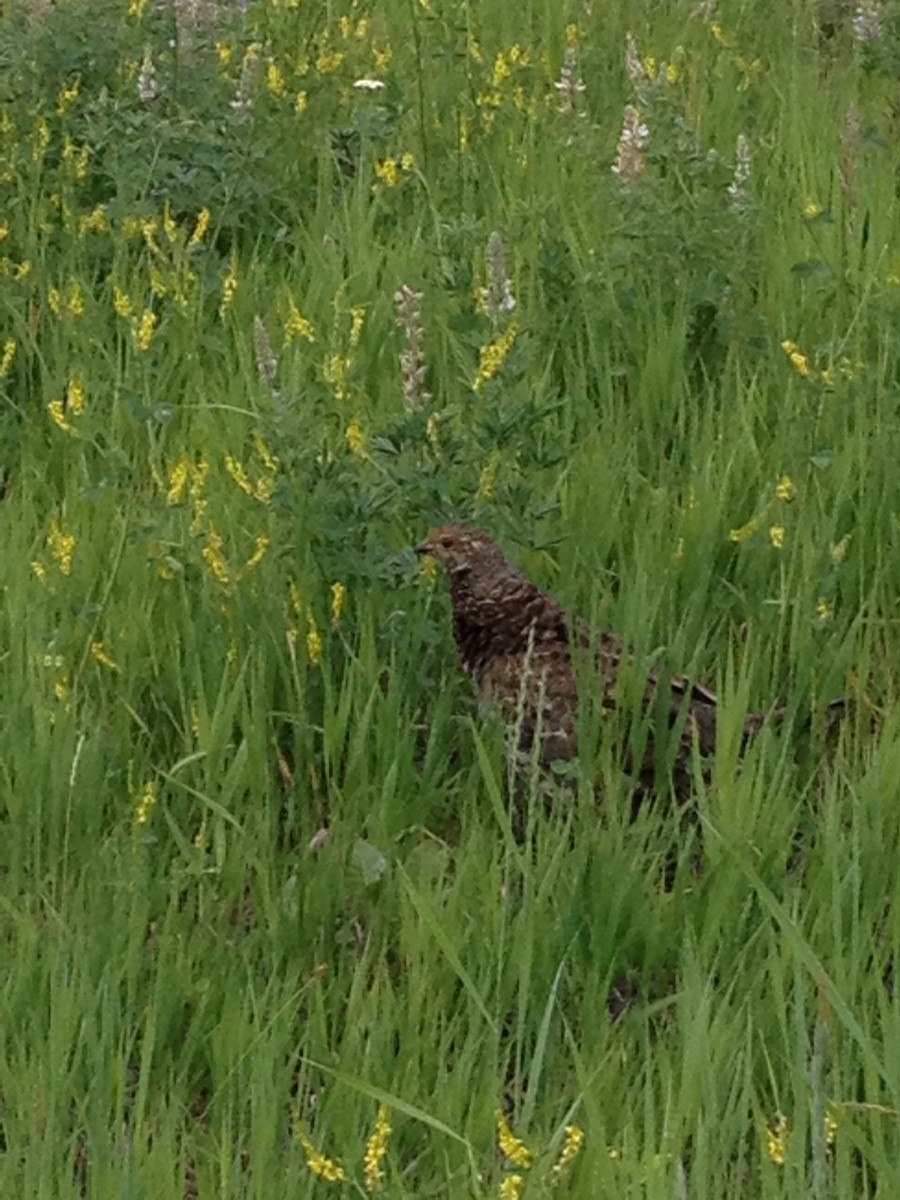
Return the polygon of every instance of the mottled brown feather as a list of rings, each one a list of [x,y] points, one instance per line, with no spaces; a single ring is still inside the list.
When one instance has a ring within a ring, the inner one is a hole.
[[[436,530],[417,547],[417,553],[433,557],[448,570],[455,636],[463,668],[473,677],[479,697],[496,705],[508,726],[519,730],[518,753],[524,759],[535,755],[542,766],[568,761],[577,756],[579,696],[573,652],[595,662],[605,710],[617,708],[617,683],[622,662],[634,662],[615,633],[593,630],[579,618],[570,618],[558,602],[534,585],[508,562],[496,544],[482,530],[466,525],[447,525]],[[692,788],[694,748],[706,759],[715,751],[718,700],[714,692],[681,676],[667,677],[663,686],[657,673],[650,671],[643,691],[642,712],[651,719],[641,763],[632,763],[629,748],[623,748],[623,770],[633,778],[638,793],[656,789],[659,766],[652,733],[654,719],[658,719],[659,686],[668,687],[666,718],[670,729],[677,728],[683,709],[687,708],[671,768],[672,785],[679,799],[687,799]],[[753,713],[744,724],[744,742],[756,735],[766,719],[766,714]],[[540,730],[540,744],[536,752],[533,745]],[[779,721],[782,709],[770,715]]]

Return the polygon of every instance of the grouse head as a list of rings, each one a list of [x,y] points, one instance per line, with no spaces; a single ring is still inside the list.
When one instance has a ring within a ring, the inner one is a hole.
[[[416,547],[416,554],[432,557],[440,563],[452,577],[465,573],[507,565],[502,553],[494,542],[481,530],[475,527],[461,524],[448,524],[438,528]]]

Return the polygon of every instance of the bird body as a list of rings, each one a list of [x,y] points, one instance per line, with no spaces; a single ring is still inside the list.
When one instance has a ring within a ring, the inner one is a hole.
[[[516,737],[518,759],[546,766],[571,760],[578,755],[579,680],[596,678],[601,712],[612,716],[639,667],[614,632],[596,631],[577,617],[571,618],[558,602],[515,569],[488,535],[471,525],[446,525],[436,530],[417,547],[417,553],[434,557],[448,571],[455,637],[463,669],[472,676],[479,697],[495,705]],[[686,800],[692,791],[694,754],[710,759],[715,750],[719,699],[713,691],[680,675],[666,676],[650,669],[639,682],[641,712],[646,718],[646,737],[630,738],[624,748],[623,767],[639,795],[658,789],[660,770],[666,769],[678,800]],[[744,722],[744,742],[755,736],[767,718],[764,713],[753,713]],[[660,720],[668,727],[665,765],[659,762]],[[781,708],[770,715],[777,720],[784,716]],[[579,660],[589,668],[582,673]]]

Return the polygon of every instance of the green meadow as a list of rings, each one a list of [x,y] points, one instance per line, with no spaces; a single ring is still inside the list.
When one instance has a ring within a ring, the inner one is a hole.
[[[0,14],[0,1196],[157,1200],[338,1196],[790,1200],[900,1196],[900,1003],[896,991],[900,841],[900,253],[897,164],[900,15],[897,4],[502,0],[7,1]],[[600,627],[616,629],[646,665],[660,660],[720,690],[722,723],[712,780],[698,776],[691,823],[661,796],[635,818],[612,746],[586,729],[579,769],[548,805],[534,787],[520,838],[502,739],[457,664],[445,581],[412,551],[430,527],[457,518],[484,526],[527,575]],[[783,702],[789,716],[740,755],[744,715]],[[843,694],[849,710],[835,737],[826,735],[824,705]]]

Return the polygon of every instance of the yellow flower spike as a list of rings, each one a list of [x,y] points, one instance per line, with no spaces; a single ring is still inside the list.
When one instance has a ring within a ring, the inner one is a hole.
[[[63,432],[70,433],[74,433],[75,431],[71,423],[66,419],[64,402],[60,400],[55,400],[48,403],[47,407],[49,415],[54,422]]]
[[[99,665],[104,667],[113,672],[118,672],[120,668],[115,660],[106,649],[102,641],[95,641],[91,643],[90,651],[93,658]]]
[[[415,155],[409,151],[405,151],[400,158],[400,166],[403,171],[409,173],[416,169],[417,161]]]
[[[807,198],[803,207],[803,215],[806,220],[813,220],[822,214],[824,210],[821,204],[811,198]]]
[[[367,1143],[364,1159],[364,1171],[366,1192],[373,1193],[380,1191],[384,1182],[384,1172],[382,1164],[387,1151],[388,1140],[392,1129],[388,1109],[385,1105],[380,1105],[377,1114],[375,1128]]]
[[[400,180],[400,166],[398,160],[391,157],[379,160],[375,165],[374,170],[376,178],[390,188],[396,187]]]
[[[262,561],[266,554],[270,545],[270,538],[264,534],[259,534],[255,540],[255,548],[253,553],[246,563],[243,569],[243,573],[248,573],[256,569]]]
[[[222,298],[219,309],[220,317],[224,317],[231,308],[238,288],[238,276],[236,260],[233,256],[222,285]]]
[[[393,52],[389,46],[382,49],[373,46],[373,73],[377,76],[387,72],[391,64]]]
[[[835,1117],[831,1112],[827,1112],[824,1117],[825,1135],[825,1143],[827,1147],[832,1147],[835,1143],[838,1125]]]
[[[222,66],[226,66],[231,62],[233,55],[232,47],[226,41],[217,41],[215,46],[218,63]]]
[[[779,1114],[774,1125],[766,1129],[766,1148],[770,1158],[777,1166],[783,1166],[786,1160],[789,1125],[787,1118]]]
[[[710,32],[715,40],[721,45],[727,48],[733,47],[735,43],[734,36],[726,31],[720,23],[714,21],[709,24]]]
[[[499,373],[510,353],[515,343],[518,331],[518,323],[514,320],[510,325],[507,330],[481,349],[479,359],[479,367],[473,386],[475,392],[480,390]]]
[[[730,530],[729,535],[729,540],[737,544],[741,544],[749,539],[752,535],[758,531],[762,524],[764,519],[764,514],[755,516],[743,526]]]
[[[495,491],[496,481],[501,459],[499,450],[492,450],[480,474],[478,486],[476,492],[476,501],[482,501],[491,499]]]
[[[155,782],[151,781],[146,784],[140,797],[136,799],[134,815],[134,822],[136,827],[141,827],[147,824],[151,814],[158,801],[158,786]]]
[[[331,623],[334,628],[338,627],[346,605],[347,589],[345,584],[341,582],[336,582],[331,585]]]
[[[231,576],[223,550],[224,543],[222,537],[211,525],[208,531],[206,544],[200,553],[213,577],[222,587],[229,587],[231,583]]]
[[[179,504],[182,500],[189,478],[191,466],[190,461],[185,456],[169,470],[169,488],[167,494],[167,503],[172,506]]]
[[[312,612],[310,611],[307,616],[307,635],[306,639],[307,651],[309,662],[312,667],[318,667],[321,663],[323,644]]]
[[[780,478],[776,486],[775,493],[776,499],[782,502],[789,502],[795,497],[796,490],[792,481],[789,475],[783,474]]]
[[[254,495],[254,487],[249,478],[242,464],[229,453],[225,457],[225,462],[226,470],[241,490],[247,495],[251,497]]]
[[[294,105],[294,109],[295,113],[300,114],[304,112],[308,105],[308,91],[302,90],[296,94]]]
[[[512,1174],[501,1181],[498,1193],[500,1200],[517,1200],[521,1197],[524,1186],[524,1176],[520,1174]]]
[[[117,285],[113,286],[113,298],[114,310],[119,317],[125,319],[130,319],[133,315],[134,311],[134,307],[130,297],[127,293]]]
[[[366,311],[363,305],[356,305],[350,308],[351,321],[350,342],[351,347],[355,347],[358,345],[364,325],[366,316]]]
[[[314,343],[316,339],[316,333],[312,323],[308,320],[291,300],[288,318],[285,324],[284,334],[285,338],[285,346],[289,346],[297,335],[310,343]]]
[[[331,52],[323,51],[316,60],[316,69],[319,74],[326,75],[335,73],[340,68],[344,61],[344,54],[341,52]]]
[[[279,470],[279,461],[269,448],[261,435],[257,432],[253,436],[254,445],[257,453],[264,464],[268,472],[274,475]]]
[[[773,524],[769,530],[769,536],[771,544],[775,549],[779,550],[783,549],[785,542],[785,530],[784,526],[777,524]]]
[[[299,615],[302,610],[302,597],[298,586],[295,581],[290,581],[289,586],[290,605],[292,610],[295,615]]]
[[[273,61],[268,64],[266,71],[266,85],[271,95],[277,99],[283,99],[287,93],[287,87],[283,73],[277,63]]]
[[[69,315],[75,317],[79,317],[83,315],[84,311],[84,297],[80,282],[74,279],[70,284],[66,298],[66,309]]]
[[[505,1158],[515,1166],[526,1169],[530,1167],[534,1160],[534,1154],[522,1140],[515,1136],[503,1111],[498,1109],[496,1116],[499,1149]]]
[[[326,1157],[313,1146],[312,1142],[298,1120],[294,1127],[294,1136],[300,1143],[306,1155],[306,1164],[313,1174],[327,1183],[340,1183],[344,1177],[343,1166]]]
[[[211,225],[211,210],[207,207],[203,207],[198,214],[195,225],[188,243],[191,247],[199,245],[204,239]]]
[[[820,598],[817,603],[816,608],[816,616],[818,620],[823,622],[829,619],[833,616],[833,608],[824,598]]]
[[[440,422],[437,413],[430,413],[426,425],[426,438],[432,450],[436,454],[440,454]]]
[[[558,1158],[551,1170],[551,1178],[556,1181],[566,1172],[573,1161],[581,1151],[585,1139],[585,1135],[582,1129],[574,1124],[565,1126],[565,1138]]]
[[[158,322],[158,318],[155,312],[150,308],[145,308],[139,321],[134,321],[132,330],[137,348],[142,353],[147,351],[151,345]]]
[[[46,541],[47,547],[63,575],[67,576],[71,574],[75,544],[75,537],[70,533],[65,533],[57,517],[53,519]]]
[[[832,545],[830,553],[832,560],[835,564],[840,564],[845,560],[852,535],[848,534]]]
[[[348,425],[345,434],[347,444],[351,454],[356,458],[361,460],[367,458],[366,443],[366,436],[360,422],[354,418]]]

